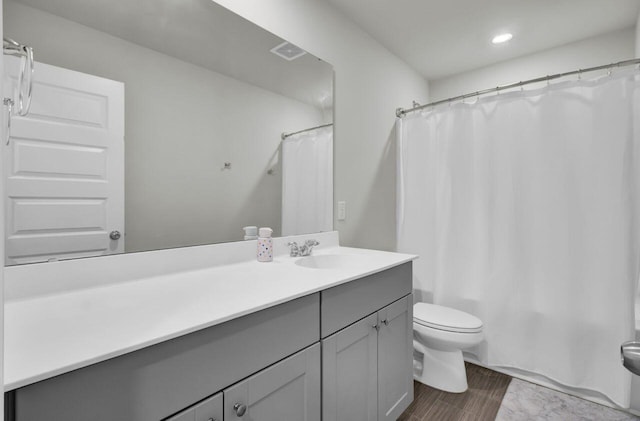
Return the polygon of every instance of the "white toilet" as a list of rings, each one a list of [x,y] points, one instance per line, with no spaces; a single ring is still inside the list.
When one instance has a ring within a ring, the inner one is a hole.
[[[462,350],[479,344],[484,339],[482,321],[473,315],[452,308],[426,303],[416,303],[413,308],[414,350],[423,355],[422,360],[414,363],[414,376],[415,380],[432,387],[449,392],[460,393],[466,391],[468,387],[463,357]]]

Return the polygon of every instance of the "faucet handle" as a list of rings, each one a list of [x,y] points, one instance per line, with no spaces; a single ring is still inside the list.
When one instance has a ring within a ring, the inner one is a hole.
[[[290,247],[290,256],[293,257],[297,257],[299,254],[299,247],[297,243],[298,242],[293,241],[286,244]]]
[[[311,253],[314,247],[315,246],[320,245],[318,241],[314,239],[310,239],[305,241],[304,246],[303,244],[300,248],[300,255],[303,256],[307,256],[311,255]]]

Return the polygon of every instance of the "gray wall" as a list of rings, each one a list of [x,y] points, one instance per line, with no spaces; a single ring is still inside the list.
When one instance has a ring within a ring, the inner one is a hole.
[[[394,128],[396,107],[408,107],[413,99],[424,103],[428,96],[428,83],[404,62],[383,47],[324,0],[214,0],[218,3],[334,65],[335,73],[335,155],[334,202],[342,200],[347,201],[347,221],[335,221],[334,226],[339,231],[342,245],[391,250],[395,249],[395,216],[396,160]],[[338,213],[334,207],[334,219]]]
[[[281,175],[278,156],[281,133],[322,124],[325,117],[319,109],[173,58],[78,24],[20,4],[5,2],[5,35],[34,47],[37,61],[125,82],[125,189],[126,251],[135,251],[242,239],[244,225],[272,226],[279,234],[281,222]],[[232,170],[221,170],[225,161],[232,162]],[[276,165],[275,175],[267,175],[267,170]]]

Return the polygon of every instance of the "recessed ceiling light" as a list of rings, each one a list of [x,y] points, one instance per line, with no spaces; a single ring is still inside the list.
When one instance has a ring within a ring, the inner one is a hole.
[[[510,33],[504,33],[496,36],[492,39],[492,43],[495,44],[499,44],[504,43],[512,39],[513,35]]]

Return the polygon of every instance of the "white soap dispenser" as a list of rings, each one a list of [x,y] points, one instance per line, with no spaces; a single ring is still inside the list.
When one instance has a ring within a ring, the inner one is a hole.
[[[257,260],[260,262],[271,262],[273,259],[273,240],[271,236],[273,232],[272,228],[265,227],[261,227],[258,232],[259,236],[257,242]]]

